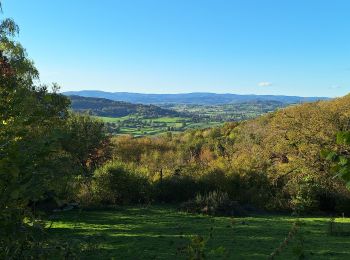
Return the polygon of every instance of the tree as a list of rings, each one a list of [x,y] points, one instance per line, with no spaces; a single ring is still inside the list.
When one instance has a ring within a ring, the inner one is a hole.
[[[29,192],[22,198],[24,203],[34,197],[39,197],[40,192],[36,193],[36,186],[44,187],[45,178],[52,175],[53,168],[48,167],[51,161],[51,155],[58,147],[60,127],[68,115],[67,109],[70,102],[64,97],[54,92],[49,94],[46,86],[36,86],[32,83],[38,78],[38,73],[33,64],[27,57],[26,53],[22,46],[12,39],[18,32],[18,27],[12,20],[4,19],[0,26],[0,60],[1,64],[0,91],[0,164],[1,186],[0,190],[3,208],[11,199],[18,199],[20,192]],[[40,175],[45,172],[45,177]],[[31,191],[26,190],[31,186]]]
[[[27,56],[25,49],[15,39],[19,29],[12,19],[3,19],[0,23],[0,226],[0,258],[28,258],[23,253],[23,249],[38,245],[30,239],[33,225],[27,225],[35,222],[35,206],[30,209],[29,204],[33,205],[50,194],[58,194],[69,186],[65,185],[77,174],[82,172],[87,173],[97,165],[104,156],[104,147],[106,139],[101,122],[97,122],[85,116],[74,116],[68,112],[70,102],[66,97],[58,93],[58,86],[53,84],[51,93],[47,86],[37,85],[39,74],[33,63]]]
[[[66,155],[61,149],[60,141],[63,127],[68,116],[68,110],[69,101],[63,96],[54,91],[49,94],[47,86],[38,86],[34,84],[39,75],[32,61],[28,59],[24,48],[14,38],[18,32],[18,28],[14,21],[9,19],[3,19],[0,24],[0,221],[1,225],[0,232],[0,258],[6,258],[7,254],[15,258],[20,257],[23,244],[28,242],[27,233],[22,232],[25,225],[24,219],[31,219],[32,214],[28,207],[29,202],[40,200],[47,190],[56,188],[54,184],[59,183],[61,170]],[[53,90],[57,90],[56,85]]]
[[[69,153],[72,157],[73,162],[81,169],[82,173],[85,177],[91,176],[93,171],[101,164],[109,158],[109,139],[106,135],[105,127],[103,122],[92,118],[90,116],[82,114],[71,114],[66,124],[65,128],[66,134],[63,143],[63,149]]]
[[[336,141],[338,146],[336,150],[330,152],[328,151],[323,151],[322,156],[329,160],[333,162],[333,170],[336,174],[336,176],[343,180],[346,184],[347,188],[350,189],[350,132],[344,131],[337,133],[337,136]]]

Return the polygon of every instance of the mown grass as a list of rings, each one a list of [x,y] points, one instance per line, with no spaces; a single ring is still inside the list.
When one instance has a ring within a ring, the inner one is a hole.
[[[214,217],[182,213],[171,207],[153,207],[147,208],[129,207],[115,210],[75,211],[60,213],[54,223],[50,232],[52,238],[67,241],[79,241],[85,245],[86,250],[82,252],[81,257],[91,259],[186,259],[186,255],[181,251],[189,244],[189,240],[192,236],[199,235],[209,239],[206,246],[205,251],[209,259],[217,259],[220,255],[230,259],[267,259],[268,255],[280,244],[288,233],[295,218],[287,216],[262,216],[242,218]],[[332,236],[328,234],[329,218],[313,218],[301,218],[302,225],[298,234],[277,259],[297,259],[295,250],[300,244],[301,238],[303,238],[305,255],[307,259],[350,259],[350,240],[345,231],[343,235]],[[335,219],[339,229],[350,231],[350,218]],[[221,247],[225,248],[224,254],[212,254],[211,251]],[[212,238],[208,237],[212,232]]]

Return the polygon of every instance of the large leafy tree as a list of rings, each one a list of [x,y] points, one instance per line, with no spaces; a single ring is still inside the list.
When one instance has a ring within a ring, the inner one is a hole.
[[[39,74],[32,61],[28,58],[25,50],[20,43],[15,40],[19,31],[18,27],[12,19],[1,19],[0,24],[0,226],[0,259],[16,253],[14,257],[21,257],[21,251],[28,238],[22,231],[34,213],[28,206],[39,201],[49,194],[57,194],[72,177],[76,173],[86,172],[90,169],[97,152],[103,146],[105,138],[101,124],[88,119],[82,120],[70,114],[68,110],[70,102],[66,97],[57,93],[58,88],[54,83],[52,91],[48,91],[48,86],[39,85]]]
[[[24,49],[14,38],[19,29],[12,20],[4,19],[0,26],[0,60],[1,64],[0,91],[0,170],[1,180],[0,184],[1,206],[9,207],[10,200],[20,204],[26,204],[28,199],[33,199],[40,195],[40,191],[45,185],[45,181],[53,177],[55,168],[51,164],[53,155],[59,148],[60,129],[68,114],[67,109],[69,102],[66,98],[54,92],[49,94],[46,86],[37,86],[33,84],[38,78],[38,73],[33,64],[28,58]],[[24,196],[19,195],[24,192],[29,193]],[[24,201],[19,202],[19,198]]]
[[[60,149],[61,129],[68,115],[67,109],[70,101],[55,92],[49,93],[46,86],[39,86],[35,84],[39,75],[32,61],[28,59],[24,48],[15,39],[19,29],[12,19],[3,19],[0,24],[0,221],[1,225],[0,244],[4,256],[18,252],[20,242],[25,233],[18,231],[23,230],[24,220],[29,218],[31,213],[28,209],[29,202],[39,200],[45,192],[51,188],[50,186],[57,177],[58,162],[66,155],[62,152],[57,153]]]

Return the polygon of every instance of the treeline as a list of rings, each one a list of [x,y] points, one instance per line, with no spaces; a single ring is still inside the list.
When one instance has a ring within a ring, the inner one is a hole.
[[[135,115],[142,116],[146,118],[154,118],[168,116],[178,117],[186,114],[182,113],[152,105],[135,104],[126,102],[118,101],[114,101],[102,98],[96,98],[76,96],[68,96],[71,101],[71,107],[75,112],[86,113],[96,116],[111,117],[122,117],[130,115]]]

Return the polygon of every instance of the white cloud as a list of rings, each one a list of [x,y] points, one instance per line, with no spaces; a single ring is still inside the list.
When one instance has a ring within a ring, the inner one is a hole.
[[[259,81],[258,86],[263,87],[267,87],[272,86],[272,83],[270,82],[260,82]]]

